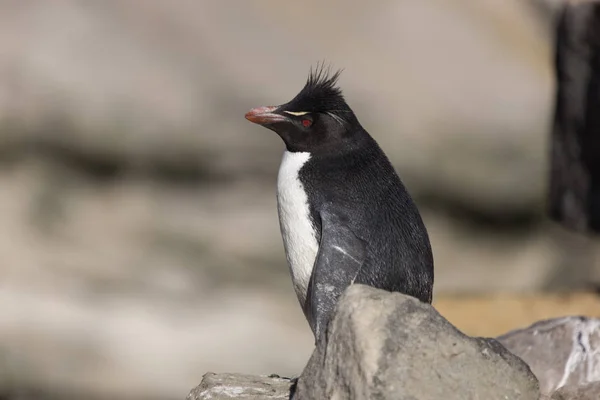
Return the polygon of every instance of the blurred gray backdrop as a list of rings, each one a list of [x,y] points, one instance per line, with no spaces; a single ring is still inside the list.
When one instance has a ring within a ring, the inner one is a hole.
[[[1,0],[0,15],[0,398],[48,398],[175,399],[184,397],[205,371],[298,374],[312,351],[312,337],[291,288],[280,236],[275,204],[275,181],[283,146],[276,134],[245,121],[244,113],[254,106],[280,104],[291,99],[303,86],[310,66],[324,60],[344,70],[340,83],[359,119],[386,151],[421,208],[430,233],[436,262],[436,294],[574,289],[599,280],[593,244],[562,231],[544,218],[548,140],[553,104],[552,23],[559,1],[509,0],[411,0],[352,3],[326,2],[147,0],[95,1]]]

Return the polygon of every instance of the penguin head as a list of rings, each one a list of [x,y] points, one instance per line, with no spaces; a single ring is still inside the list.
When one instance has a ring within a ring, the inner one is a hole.
[[[244,116],[250,121],[256,123],[276,132],[284,141],[288,151],[295,152],[311,152],[326,151],[333,148],[341,148],[352,143],[353,136],[362,129],[357,119],[345,100],[337,83],[341,70],[332,74],[322,65],[311,71],[304,87],[291,101],[279,106],[258,107],[251,110]]]

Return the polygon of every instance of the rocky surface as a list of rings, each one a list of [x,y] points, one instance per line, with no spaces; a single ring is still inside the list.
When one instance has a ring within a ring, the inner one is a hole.
[[[289,399],[293,383],[289,378],[284,378],[277,376],[257,376],[237,374],[221,374],[207,373],[203,378],[201,384],[192,390],[186,398],[186,400],[206,400],[211,399],[218,400],[235,399],[258,400],[283,399]]]
[[[287,378],[225,374],[206,374],[200,385],[189,394],[187,400],[288,398],[293,393],[293,399],[382,399],[438,400],[474,398],[491,399],[597,400],[600,393],[600,320],[580,317],[567,317],[539,322],[527,328],[510,332],[495,339],[470,337],[462,333],[438,313],[434,308],[415,299],[398,293],[390,293],[362,285],[353,285],[342,295],[326,334],[318,344],[296,384]]]
[[[539,379],[541,391],[546,394],[550,394],[560,388],[564,390],[575,390],[590,383],[600,382],[600,319],[594,319],[582,317],[567,317],[539,322],[527,328],[507,333],[498,339],[506,348],[523,359]]]
[[[341,297],[334,316],[328,327],[327,338],[319,342],[315,351],[299,379],[295,399],[300,400],[333,398],[342,400],[381,399],[449,400],[470,398],[501,399],[526,399],[537,400],[539,396],[538,382],[525,363],[510,353],[494,339],[472,338],[461,333],[430,306],[399,293],[390,293],[362,285],[352,285]]]
[[[251,376],[240,374],[207,374],[200,385],[191,391],[185,400],[206,400],[210,399],[219,400],[242,399],[262,400],[275,399],[289,399],[293,392],[294,382],[288,378],[276,378],[264,376]],[[549,395],[541,395],[538,400],[597,400],[600,396],[600,381],[575,388],[562,388]]]

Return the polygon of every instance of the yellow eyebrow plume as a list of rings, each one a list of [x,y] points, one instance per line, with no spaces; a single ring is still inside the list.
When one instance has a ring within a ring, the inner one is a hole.
[[[295,116],[302,116],[308,114],[308,112],[298,112],[286,111],[282,111],[285,113]]]

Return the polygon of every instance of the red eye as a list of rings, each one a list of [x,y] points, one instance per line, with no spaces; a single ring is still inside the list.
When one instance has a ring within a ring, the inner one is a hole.
[[[311,120],[307,119],[303,119],[302,121],[302,125],[305,127],[307,127],[311,126],[312,122]]]

